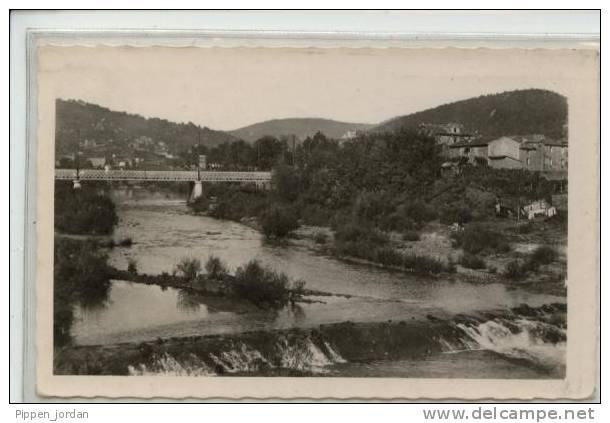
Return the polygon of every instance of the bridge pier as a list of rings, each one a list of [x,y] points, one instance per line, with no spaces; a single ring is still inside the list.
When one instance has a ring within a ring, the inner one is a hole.
[[[73,182],[73,189],[79,189],[81,188],[81,184],[79,179],[74,179]]]
[[[203,196],[203,190],[202,181],[200,180],[195,180],[194,183],[193,190],[191,194],[191,201],[194,201]]]

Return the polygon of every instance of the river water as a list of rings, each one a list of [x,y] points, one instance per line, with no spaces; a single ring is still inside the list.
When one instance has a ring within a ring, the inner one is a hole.
[[[264,310],[244,304],[235,305],[219,298],[194,298],[176,289],[113,280],[107,299],[100,307],[77,307],[72,333],[77,344],[88,345],[146,341],[162,338],[214,334],[232,334],[261,329],[281,329],[293,327],[312,327],[325,323],[400,320],[419,318],[431,314],[438,316],[514,307],[524,303],[535,307],[555,302],[565,302],[565,298],[508,288],[502,284],[477,285],[469,283],[416,277],[402,273],[348,263],[315,253],[303,247],[269,245],[257,231],[236,222],[218,220],[190,213],[182,196],[168,192],[153,192],[137,188],[112,191],[112,195],[118,207],[119,222],[114,235],[116,239],[132,237],[133,246],[115,248],[110,251],[109,262],[118,269],[126,269],[129,258],[137,260],[138,272],[150,274],[170,273],[182,257],[198,258],[204,263],[210,255],[218,256],[233,270],[254,258],[293,278],[303,279],[309,289],[354,296],[350,298],[336,296],[313,298],[317,302],[289,307],[279,311]],[[347,363],[339,359],[327,364],[341,375],[386,375],[432,377],[442,374],[454,374],[463,377],[536,377],[540,372],[506,354],[507,360],[500,360],[498,353],[508,342],[508,348],[514,350],[540,347],[540,342],[527,336],[523,339],[514,339],[511,333],[502,334],[497,328],[493,331],[465,334],[474,340],[478,334],[492,343],[467,353],[444,355],[418,363],[411,362]],[[553,345],[551,355],[562,355],[561,346]],[[486,340],[477,339],[478,346]]]

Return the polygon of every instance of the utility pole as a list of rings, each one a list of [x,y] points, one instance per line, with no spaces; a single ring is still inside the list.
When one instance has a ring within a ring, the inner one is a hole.
[[[75,146],[75,154],[74,158],[76,169],[76,178],[78,181],[79,177],[79,173],[80,169],[79,170],[80,164],[79,151],[80,135],[80,131],[78,128]]]
[[[197,148],[196,150],[197,158],[196,156],[197,162],[197,176],[199,182],[201,179],[200,170],[201,172],[200,166],[199,147],[201,139],[201,131],[199,127],[198,128],[198,132],[197,130],[198,136]]]

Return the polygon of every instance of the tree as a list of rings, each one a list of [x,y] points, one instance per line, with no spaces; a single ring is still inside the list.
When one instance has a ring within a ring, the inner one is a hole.
[[[192,282],[196,280],[202,269],[201,260],[197,259],[185,257],[176,265],[175,269],[177,273],[181,274],[184,279],[190,282]]]
[[[216,279],[223,279],[228,273],[227,267],[225,263],[219,258],[213,255],[208,258],[208,259],[205,265],[205,269],[209,277]]]
[[[273,206],[261,214],[260,220],[265,236],[269,238],[281,238],[286,237],[289,233],[298,228],[298,223],[296,215],[291,209],[284,207]]]
[[[300,179],[297,170],[293,167],[285,165],[280,165],[275,168],[272,175],[272,184],[274,187],[275,191],[280,198],[285,201],[292,201],[296,200],[300,192]]]

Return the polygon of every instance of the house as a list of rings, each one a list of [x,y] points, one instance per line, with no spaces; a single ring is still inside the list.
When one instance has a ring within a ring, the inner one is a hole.
[[[524,140],[521,144],[521,159],[526,169],[534,171],[551,172],[566,172],[568,168],[568,144],[566,140],[556,140],[540,136],[536,136],[533,138]]]
[[[520,158],[520,141],[514,137],[503,136],[488,142],[488,146],[487,157],[489,166],[495,168],[501,168],[518,169],[523,167]]]
[[[543,135],[535,134],[523,136],[505,136],[490,139],[480,138],[450,145],[448,154],[449,158],[467,158],[469,162],[474,163],[477,157],[488,162],[488,166],[496,168],[523,169],[548,173],[558,174],[564,179],[568,164],[568,143],[564,140],[554,140]]]
[[[103,168],[106,164],[106,158],[104,157],[89,157],[87,160],[90,162],[93,168]]]
[[[449,147],[457,143],[465,143],[471,141],[475,138],[475,135],[465,131],[463,124],[457,123],[447,123],[441,124],[421,123],[418,128],[420,132],[425,134],[434,138],[437,144],[442,146],[442,154],[447,157],[449,154]]]
[[[477,157],[487,161],[488,159],[488,141],[484,139],[475,139],[473,140],[467,140],[456,143],[448,147],[448,151],[447,156],[452,159],[465,158],[470,162],[474,163]]]

